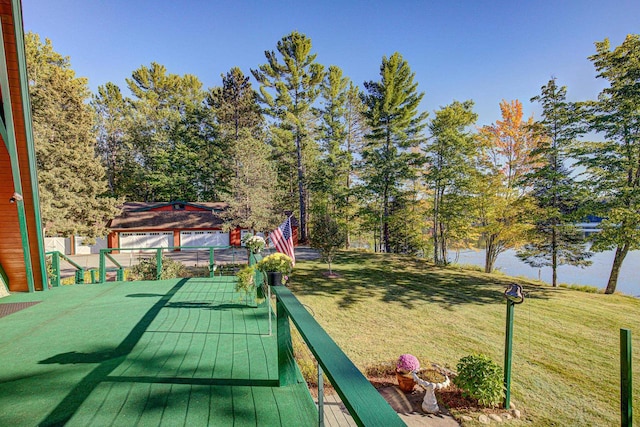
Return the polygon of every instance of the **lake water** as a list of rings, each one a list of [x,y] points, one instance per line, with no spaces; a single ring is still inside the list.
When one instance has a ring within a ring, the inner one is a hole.
[[[599,253],[595,253],[591,259],[593,265],[583,268],[563,265],[558,268],[558,283],[585,285],[595,286],[604,289],[609,277],[615,251],[607,251]],[[509,250],[499,255],[496,261],[496,268],[508,275],[529,277],[535,279],[539,279],[551,284],[552,272],[550,267],[542,268],[533,268],[519,260],[516,256],[514,250]],[[640,296],[640,251],[633,251],[628,253],[622,265],[618,280],[616,291],[630,295]],[[461,264],[468,264],[484,266],[484,260],[485,254],[484,250],[477,251],[461,251],[457,262]],[[455,254],[451,253],[449,257],[453,258]]]

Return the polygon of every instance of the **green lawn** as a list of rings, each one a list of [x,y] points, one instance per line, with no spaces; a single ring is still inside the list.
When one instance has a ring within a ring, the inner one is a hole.
[[[474,352],[484,353],[503,365],[506,304],[502,296],[506,284],[516,281],[524,286],[528,296],[524,304],[516,306],[515,312],[511,398],[527,419],[519,424],[542,426],[611,426],[620,424],[619,355],[619,330],[626,327],[632,330],[634,341],[634,420],[640,420],[640,299],[625,296],[586,293],[568,289],[556,289],[532,281],[451,268],[438,268],[424,261],[402,256],[356,252],[342,252],[333,266],[340,278],[330,279],[325,276],[326,264],[319,261],[298,263],[291,281],[293,291],[361,370],[378,363],[396,359],[401,353],[411,353],[421,358],[454,368],[461,357]]]

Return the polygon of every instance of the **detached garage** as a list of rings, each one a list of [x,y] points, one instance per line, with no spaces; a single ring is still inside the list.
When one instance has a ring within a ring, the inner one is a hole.
[[[243,230],[237,229],[227,232],[222,230],[223,222],[219,215],[226,207],[226,203],[193,203],[180,201],[167,203],[153,203],[131,202],[125,203],[122,208],[122,214],[109,222],[108,226],[111,230],[108,239],[108,248],[149,248],[187,246],[237,246],[241,245],[240,238]]]
[[[129,233],[125,232],[123,233],[119,233],[119,247],[124,248],[149,248],[166,247],[166,248],[174,246],[173,241],[173,232],[133,232]]]
[[[180,232],[180,240],[182,246],[230,246],[230,234],[219,230],[215,230],[213,231],[184,231]],[[185,248],[182,250],[189,250],[189,248]]]

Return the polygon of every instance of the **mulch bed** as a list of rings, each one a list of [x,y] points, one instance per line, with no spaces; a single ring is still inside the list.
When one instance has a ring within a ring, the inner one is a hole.
[[[0,318],[4,317],[39,303],[41,301],[36,301],[34,302],[8,303],[0,303]]]
[[[447,408],[448,410],[465,413],[467,412],[490,413],[497,413],[500,411],[492,409],[485,408],[478,404],[477,400],[468,398],[462,396],[462,391],[453,384],[445,389],[436,390],[435,394],[441,407]],[[397,386],[397,381],[395,376],[379,375],[377,376],[369,376],[368,379],[376,389],[391,386]],[[421,387],[417,386],[412,394],[418,394],[420,397],[420,403],[424,394]]]

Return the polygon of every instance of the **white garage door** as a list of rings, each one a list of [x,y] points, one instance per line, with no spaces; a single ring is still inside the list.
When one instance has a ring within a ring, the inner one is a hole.
[[[212,231],[185,231],[181,232],[181,246],[229,246],[229,234],[218,230],[214,230]]]
[[[137,233],[120,233],[120,248],[149,248],[168,247],[173,246],[173,232],[139,232]]]

